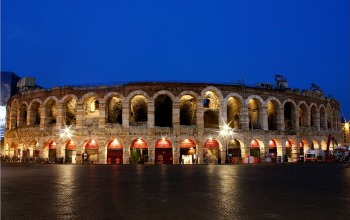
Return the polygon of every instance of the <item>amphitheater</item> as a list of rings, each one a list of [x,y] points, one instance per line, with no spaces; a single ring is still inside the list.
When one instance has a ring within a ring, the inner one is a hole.
[[[24,91],[10,98],[7,104],[6,128],[4,145],[6,157],[34,161],[42,159],[52,162],[102,164],[198,164],[280,162],[297,162],[307,149],[326,149],[329,133],[336,136],[340,135],[340,106],[337,101],[317,90],[309,90],[289,89],[287,83],[274,86],[248,86],[241,84],[195,83],[172,82],[134,82],[122,84],[91,86],[67,86],[48,89],[36,89]]]

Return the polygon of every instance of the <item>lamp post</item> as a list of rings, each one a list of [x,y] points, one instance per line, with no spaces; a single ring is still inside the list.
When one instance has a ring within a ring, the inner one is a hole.
[[[225,123],[222,127],[221,125],[220,128],[219,137],[223,137],[225,141],[226,149],[226,153],[225,164],[226,164],[230,163],[228,161],[228,139],[229,137],[233,137],[234,133],[232,128],[230,127]]]

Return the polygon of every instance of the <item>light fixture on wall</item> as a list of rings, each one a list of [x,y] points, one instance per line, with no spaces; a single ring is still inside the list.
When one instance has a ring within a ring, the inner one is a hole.
[[[226,148],[226,154],[225,163],[228,164],[228,147],[229,141],[228,139],[230,136],[232,140],[234,133],[234,129],[229,126],[228,127],[228,123],[227,125],[225,122],[223,126],[220,126],[219,137],[220,138],[221,136],[224,140]]]

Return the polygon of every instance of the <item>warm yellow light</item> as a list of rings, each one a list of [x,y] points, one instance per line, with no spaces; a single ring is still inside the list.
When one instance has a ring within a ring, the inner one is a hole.
[[[349,128],[349,122],[346,122],[344,126],[344,127],[347,131]]]
[[[93,144],[95,144],[95,140],[94,139],[90,142]]]

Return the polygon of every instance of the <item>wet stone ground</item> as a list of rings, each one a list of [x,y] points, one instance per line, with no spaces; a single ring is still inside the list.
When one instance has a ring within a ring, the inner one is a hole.
[[[54,164],[28,164],[2,163],[1,168],[1,219],[150,219],[154,220],[177,219],[317,219],[350,219],[350,167],[340,163],[312,163],[221,165],[76,165]]]

